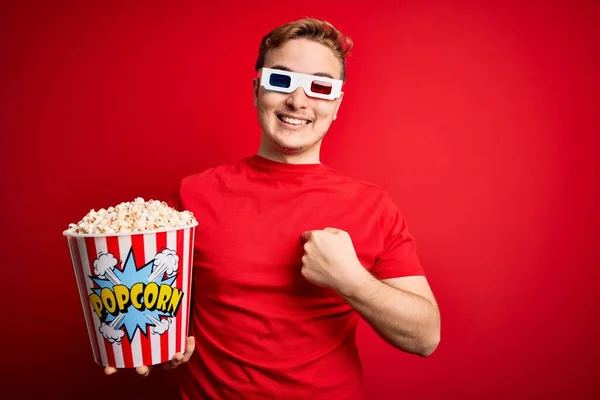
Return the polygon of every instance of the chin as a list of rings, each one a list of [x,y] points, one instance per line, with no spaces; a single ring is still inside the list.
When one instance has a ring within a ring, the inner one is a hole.
[[[299,145],[294,146],[279,142],[275,142],[275,144],[279,151],[285,154],[297,154],[302,152],[311,147],[308,146],[297,146]]]
[[[322,137],[314,138],[315,132],[299,130],[295,132],[281,131],[263,133],[263,139],[267,139],[270,143],[273,149],[283,154],[288,154],[290,155],[304,153],[318,146],[322,139]]]

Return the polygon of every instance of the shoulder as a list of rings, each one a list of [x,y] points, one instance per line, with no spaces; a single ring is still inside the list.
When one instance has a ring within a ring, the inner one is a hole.
[[[200,172],[189,175],[181,179],[179,187],[181,191],[192,191],[205,189],[211,186],[217,185],[226,178],[231,177],[239,173],[240,169],[240,165],[244,160],[240,160],[235,162],[222,164],[210,167]]]
[[[370,194],[374,200],[376,204],[377,211],[380,218],[387,219],[396,214],[400,212],[397,205],[393,199],[389,191],[378,185],[370,182],[361,180],[357,180],[359,186],[361,186],[363,191]]]
[[[354,177],[335,169],[330,168],[329,170],[332,181],[336,181],[355,192],[357,196],[374,199],[381,201],[389,201],[390,199],[389,192],[380,185],[370,181]]]
[[[375,216],[383,221],[398,218],[400,211],[397,203],[390,191],[378,184],[371,181],[356,178],[335,170],[331,169],[331,174],[337,178],[333,179],[343,183],[346,192],[363,205],[369,204],[368,206]]]

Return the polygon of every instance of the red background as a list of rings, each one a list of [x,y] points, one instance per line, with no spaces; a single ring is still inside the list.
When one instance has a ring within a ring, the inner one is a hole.
[[[323,161],[348,174],[385,186],[399,205],[418,241],[419,251],[440,304],[443,318],[442,341],[435,355],[425,359],[396,352],[361,324],[359,343],[365,366],[365,387],[371,399],[591,398],[600,395],[598,282],[600,262],[599,212],[600,94],[600,2],[512,2],[400,1],[394,2],[306,1],[294,3],[280,1],[159,4],[155,2],[13,2],[0,8],[2,205],[6,220],[2,240],[2,388],[11,394],[123,399],[138,396],[164,398],[176,389],[177,373],[156,373],[146,380],[125,372],[109,378],[93,363],[63,229],[90,211],[139,197],[164,199],[182,176],[254,153],[258,149],[259,128],[252,100],[253,68],[261,36],[278,24],[307,15],[328,19],[353,38],[357,47],[348,62],[348,77],[342,109],[324,144]]]

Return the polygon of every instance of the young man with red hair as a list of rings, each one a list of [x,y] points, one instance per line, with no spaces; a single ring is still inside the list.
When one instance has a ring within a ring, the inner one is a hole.
[[[254,100],[262,133],[258,154],[233,164],[219,166],[181,180],[175,207],[192,211],[199,222],[195,239],[193,310],[187,353],[176,355],[169,367],[187,362],[182,383],[183,399],[363,399],[361,368],[355,337],[358,320],[363,317],[384,340],[402,351],[428,357],[436,348],[440,338],[440,315],[404,219],[387,193],[377,186],[348,177],[320,163],[320,146],[342,103],[345,58],[353,43],[327,22],[307,18],[275,28],[261,42],[254,83]],[[138,373],[148,374],[148,367],[139,367]]]

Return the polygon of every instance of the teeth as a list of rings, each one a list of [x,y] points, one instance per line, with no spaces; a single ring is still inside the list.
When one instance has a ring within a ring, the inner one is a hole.
[[[281,116],[281,118],[284,122],[295,125],[305,125],[309,122],[306,120],[297,119],[293,118],[290,118],[286,116]]]

